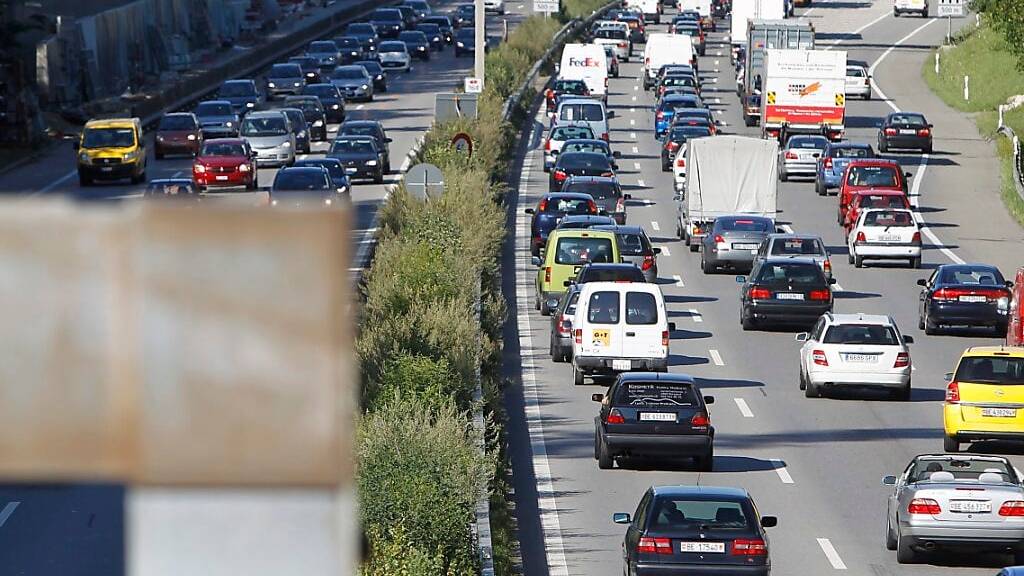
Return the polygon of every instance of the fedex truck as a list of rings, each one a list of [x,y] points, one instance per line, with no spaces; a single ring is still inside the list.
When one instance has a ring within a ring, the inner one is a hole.
[[[606,56],[603,46],[596,44],[583,44],[573,43],[564,45],[562,57],[559,69],[559,78],[567,80],[580,80],[584,81],[593,97],[607,100],[608,74]]]
[[[733,0],[730,27],[730,42],[732,46],[731,58],[733,63],[737,62],[737,57],[740,51],[746,48],[748,25],[750,19],[777,20],[787,18],[785,0]]]
[[[845,111],[845,81],[847,55],[845,51],[807,50],[786,50],[770,49],[765,51],[765,75],[761,101],[762,137],[777,138],[783,142],[790,135],[796,133],[821,134],[833,140],[841,139],[844,131]]]

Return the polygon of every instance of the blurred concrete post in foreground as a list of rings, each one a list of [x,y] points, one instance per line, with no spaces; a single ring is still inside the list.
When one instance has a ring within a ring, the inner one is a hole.
[[[349,307],[348,214],[337,212],[297,212],[225,208],[198,209],[145,203],[110,208],[80,207],[66,202],[15,202],[0,204],[0,389],[0,482],[39,484],[101,481],[124,483],[126,573],[131,576],[210,575],[272,575],[347,576],[354,573],[358,530],[354,496],[352,440],[356,412]]]

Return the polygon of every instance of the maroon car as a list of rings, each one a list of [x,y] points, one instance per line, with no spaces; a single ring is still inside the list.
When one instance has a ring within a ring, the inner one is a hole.
[[[156,132],[154,150],[156,159],[160,159],[169,154],[186,154],[194,157],[198,154],[203,142],[202,129],[197,117],[189,112],[165,114],[161,119]]]
[[[200,189],[204,190],[209,187],[229,187],[244,186],[251,191],[257,189],[258,185],[255,157],[248,143],[244,139],[233,138],[229,139],[213,139],[205,142],[193,164],[193,180]]]

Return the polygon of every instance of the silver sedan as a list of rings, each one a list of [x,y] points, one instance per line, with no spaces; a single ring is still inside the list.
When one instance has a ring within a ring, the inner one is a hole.
[[[1024,494],[1020,474],[1006,458],[1000,456],[934,454],[916,456],[900,476],[885,476],[883,485],[894,486],[888,500],[886,535],[886,545],[889,550],[896,550],[898,563],[904,564],[918,562],[920,555],[938,549],[968,549],[974,552],[1004,552],[1013,555],[1015,564],[1024,564]]]
[[[709,233],[703,238],[701,248],[701,266],[704,273],[709,274],[722,267],[750,269],[762,243],[768,235],[775,232],[774,220],[762,216],[734,215],[716,218]]]
[[[780,181],[787,181],[790,177],[797,176],[815,178],[817,173],[817,163],[830,141],[824,137],[816,135],[795,135],[790,138],[780,153],[781,157],[779,175]]]

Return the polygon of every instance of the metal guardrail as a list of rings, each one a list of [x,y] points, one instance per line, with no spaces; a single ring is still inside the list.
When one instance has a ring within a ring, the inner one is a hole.
[[[1021,147],[1019,139],[1012,128],[1002,124],[997,131],[1010,139],[1013,149],[1013,177],[1015,189],[1019,197],[1024,201],[1024,159],[1021,154]]]

